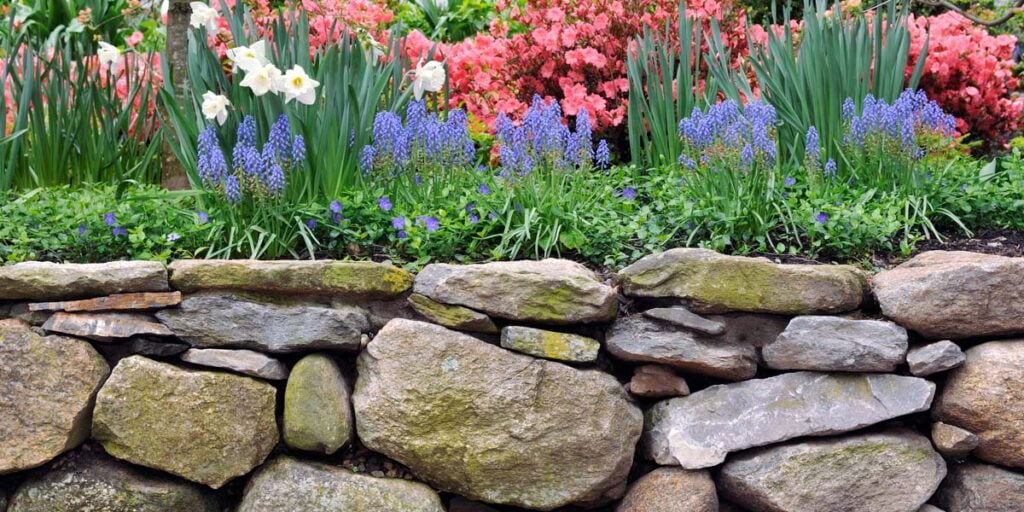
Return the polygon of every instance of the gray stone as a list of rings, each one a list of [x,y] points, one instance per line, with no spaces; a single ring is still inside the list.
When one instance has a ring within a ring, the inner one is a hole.
[[[774,369],[791,370],[874,372],[891,372],[904,362],[907,354],[908,338],[906,330],[892,322],[869,320],[853,320],[830,316],[801,316],[793,319],[776,340],[763,348],[762,354],[767,366]]]
[[[948,475],[933,500],[949,512],[1021,512],[1024,508],[1024,475],[994,466],[971,462],[951,465]]]
[[[976,253],[952,251],[929,251],[917,256],[891,270],[881,272],[872,278],[872,286],[883,313],[901,325],[931,338],[963,338],[1024,333],[1024,259]]]
[[[276,353],[324,350],[358,351],[361,334],[370,328],[364,310],[352,306],[331,308],[314,305],[260,302],[243,296],[216,293],[193,295],[185,298],[179,308],[160,311],[156,316],[178,336],[194,346],[208,348],[241,348]]]
[[[710,320],[691,312],[686,308],[679,306],[680,307],[662,308],[654,308],[646,310],[642,314],[648,317],[659,320],[702,333],[712,335],[720,335],[725,332],[726,327],[723,323]]]
[[[790,317],[775,315],[751,313],[727,313],[718,315],[707,315],[708,319],[725,324],[726,332],[718,338],[714,338],[730,344],[751,345],[757,347],[762,347],[773,342],[785,329],[790,321]]]
[[[652,398],[663,398],[689,395],[690,391],[687,383],[684,378],[679,376],[669,367],[661,365],[645,365],[636,367],[627,388],[634,395]]]
[[[13,496],[9,512],[220,512],[222,508],[212,491],[171,476],[160,476],[119,461],[97,450],[80,449],[65,456],[46,472],[32,477],[25,481]]]
[[[1006,466],[1024,468],[1024,389],[1021,385],[1024,380],[1024,340],[1008,340],[983,343],[965,351],[966,361],[963,366],[949,372],[944,389],[937,400],[933,415],[936,420],[963,428],[978,436],[979,444],[972,454],[981,460]]]
[[[16,318],[35,326],[42,326],[54,313],[45,311],[29,311],[29,303],[14,303],[9,306],[8,313],[8,318]]]
[[[139,355],[155,357],[168,357],[180,354],[190,348],[187,344],[174,342],[158,338],[142,337],[134,337],[122,343],[106,343],[97,345],[97,349],[109,359],[116,361],[132,355]]]
[[[561,364],[510,352],[467,335],[432,324],[396,319],[382,329],[358,359],[358,377],[353,398],[359,438],[368,448],[399,461],[437,489],[449,491],[476,500],[548,511],[572,503],[620,497],[642,426],[642,416],[613,376],[594,370],[580,370]]]
[[[285,392],[283,420],[283,435],[285,443],[291,448],[331,455],[350,441],[353,435],[354,419],[350,403],[350,393],[348,383],[337,364],[326,354],[310,354],[295,364],[289,377]]]
[[[946,474],[946,464],[940,455],[933,450],[927,438],[907,429],[803,441],[753,450],[732,456],[722,469],[718,481],[720,490],[726,498],[755,510],[795,512],[915,512],[931,497]]]
[[[710,387],[690,395],[661,402],[648,411],[644,439],[646,455],[662,465],[681,465],[689,470],[710,467],[722,463],[728,453],[775,443],[802,436],[837,434],[858,429],[895,417],[929,410],[936,385],[924,379],[886,374],[828,374],[808,372],[793,372],[768,378]]]
[[[94,396],[109,373],[108,365],[89,343],[78,339],[56,336],[39,336],[25,323],[14,319],[0,321],[0,440],[0,474],[10,473],[40,466],[60,454],[77,446],[89,436],[89,417]]]
[[[926,376],[956,368],[963,364],[966,358],[959,346],[950,341],[945,340],[914,348],[907,353],[907,360],[911,374],[918,376]]]
[[[489,316],[465,307],[442,304],[422,295],[413,293],[409,296],[408,302],[413,309],[425,318],[435,323],[452,329],[471,332],[494,333],[499,331]]]
[[[492,316],[518,321],[558,325],[609,321],[615,318],[619,299],[613,288],[600,282],[595,274],[578,263],[565,260],[546,259],[541,261],[517,261],[467,265],[429,264],[415,277],[414,292],[441,303],[465,306]]]
[[[109,295],[118,293],[168,290],[167,271],[162,263],[147,261],[117,261],[97,264],[61,264],[46,262],[28,262],[7,266],[0,266],[0,300],[28,300],[39,301]]]
[[[198,365],[228,370],[245,375],[270,380],[283,380],[288,378],[288,370],[287,366],[275,359],[255,351],[240,349],[193,349],[186,350],[180,357],[183,361]]]
[[[278,441],[278,430],[275,416],[276,390],[272,385],[255,379],[223,372],[199,371],[184,369],[138,356],[122,359],[98,394],[93,415],[92,435],[111,455],[132,463],[156,469],[217,488],[234,478],[245,474],[264,461]]]
[[[616,358],[628,361],[665,364],[692,373],[730,380],[741,380],[753,377],[757,369],[757,349],[751,344],[730,342],[720,338],[697,334],[670,324],[650,319],[641,315],[620,318],[613,324],[606,338],[606,350]]]
[[[505,348],[537,357],[559,361],[582,363],[588,363],[596,361],[600,347],[600,343],[594,339],[578,335],[545,330],[521,326],[508,326],[501,330],[500,345]]]
[[[632,484],[623,500],[615,510],[619,512],[719,512],[719,504],[715,485],[709,473],[703,470],[697,471],[684,470],[680,468],[658,468],[642,477]]]
[[[671,297],[689,300],[691,309],[698,312],[740,311],[796,315],[846,312],[857,309],[863,300],[867,289],[865,277],[853,267],[829,265],[779,265],[762,258],[727,256],[706,249],[679,248],[646,256],[617,273],[625,295],[639,297]]]
[[[354,473],[348,470],[316,462],[302,461],[286,456],[278,456],[261,467],[247,485],[237,512],[321,512],[325,511],[366,512],[445,512],[440,499],[434,491],[421,483],[389,478],[378,478]]]
[[[173,334],[168,328],[145,315],[132,313],[76,313],[56,312],[42,326],[43,330],[87,338],[95,341],[106,342],[120,341],[136,336],[172,336]]]
[[[978,446],[979,440],[977,436],[970,432],[958,427],[940,422],[933,423],[931,434],[934,445],[939,452],[948,457],[955,458],[962,458],[966,456]]]

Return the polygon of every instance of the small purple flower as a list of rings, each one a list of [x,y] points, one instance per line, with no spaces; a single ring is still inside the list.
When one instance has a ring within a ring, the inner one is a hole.
[[[496,220],[498,217],[496,213],[492,212],[487,215],[489,220]]]
[[[786,176],[783,181],[783,184],[788,187],[792,186],[796,184],[796,179],[790,176]]]
[[[407,234],[404,230],[401,230],[397,232],[397,238],[402,239],[403,239],[407,238],[408,235]]]
[[[378,207],[382,210],[386,212],[390,211],[393,207],[392,203],[388,197],[385,196],[378,199]]]
[[[306,226],[311,230],[315,229],[317,226],[317,221],[311,218],[306,221]]]
[[[403,230],[406,226],[406,220],[404,216],[398,216],[392,219],[392,224],[393,228],[397,230]]]
[[[87,228],[85,224],[80,224],[78,227],[77,231],[79,236],[83,236],[87,233]]]
[[[208,222],[209,221],[209,217],[207,213],[205,212],[197,212],[197,222],[200,224],[204,224]]]
[[[417,186],[421,185],[422,183],[422,179],[420,175],[418,174],[417,173],[414,177],[414,181]]]
[[[825,224],[829,219],[829,215],[823,212],[818,212],[814,217],[815,221],[819,223],[820,224]]]
[[[341,212],[343,207],[343,205],[338,200],[334,200],[330,203],[329,208],[332,213],[337,214]]]
[[[180,239],[180,235],[177,233],[173,232],[168,234],[167,233],[166,238],[167,242],[173,243],[174,242]]]
[[[837,164],[834,159],[830,158],[826,163],[824,167],[824,173],[826,177],[835,178],[837,173]]]
[[[466,205],[465,209],[466,213],[472,213],[476,208],[476,204],[475,202],[471,202]]]
[[[114,227],[112,230],[112,235],[115,237],[121,236],[125,236],[129,233],[126,229],[126,228],[118,226],[119,227]]]
[[[491,192],[489,188],[486,184],[480,184],[478,188],[478,192],[483,195],[489,195]]]
[[[117,223],[116,215],[112,212],[109,212],[104,215],[104,223],[108,226],[114,227]]]
[[[335,224],[340,224],[343,218],[342,214],[340,213],[333,213],[332,215],[332,219]]]
[[[436,217],[428,216],[419,216],[417,219],[419,223],[423,224],[426,228],[428,232],[433,232],[437,231],[440,227],[440,222]]]
[[[470,213],[469,218],[470,222],[474,224],[479,223],[480,220],[479,217],[475,214]]]
[[[635,188],[631,187],[626,187],[621,190],[620,194],[622,198],[630,201],[636,198],[637,192]]]

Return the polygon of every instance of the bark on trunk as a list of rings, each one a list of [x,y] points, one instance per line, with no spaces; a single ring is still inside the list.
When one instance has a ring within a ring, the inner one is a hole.
[[[188,84],[187,67],[188,32],[190,13],[189,0],[169,0],[167,19],[167,29],[165,55],[171,71],[171,78],[176,96],[182,101]],[[190,185],[184,169],[172,151],[168,136],[165,136],[162,142],[161,153],[162,164],[161,183],[165,188],[173,190],[187,189]]]

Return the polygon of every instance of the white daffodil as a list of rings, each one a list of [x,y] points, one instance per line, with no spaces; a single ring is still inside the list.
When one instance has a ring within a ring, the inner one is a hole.
[[[228,108],[231,104],[227,97],[213,93],[211,90],[203,94],[202,111],[205,118],[209,120],[216,119],[221,126],[226,122],[228,114]]]
[[[116,63],[120,57],[121,53],[120,49],[106,42],[100,41],[97,53],[98,57],[101,64],[112,65]]]
[[[316,98],[315,89],[320,83],[308,76],[304,69],[297,65],[295,65],[280,78],[278,84],[278,90],[284,94],[286,103],[295,98],[300,103],[307,105],[313,104]]]
[[[244,87],[249,87],[255,96],[261,96],[269,92],[278,92],[278,82],[281,77],[281,71],[272,64],[269,63],[262,66],[254,67],[246,72],[245,77],[240,84]]]
[[[202,2],[191,2],[190,4],[192,11],[190,19],[190,25],[195,28],[206,27],[208,34],[215,35],[219,32],[219,27],[217,23],[219,16],[217,10]]]
[[[239,68],[247,72],[266,65],[270,62],[266,57],[266,45],[265,41],[261,40],[249,46],[240,46],[227,50],[226,55],[233,62],[235,70]]]
[[[445,71],[441,62],[431,60],[425,64],[420,63],[413,72],[414,76],[413,85],[414,94],[417,99],[421,99],[424,92],[438,92],[443,88],[445,80]]]

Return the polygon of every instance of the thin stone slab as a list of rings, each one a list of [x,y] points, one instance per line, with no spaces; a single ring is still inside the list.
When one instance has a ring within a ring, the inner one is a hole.
[[[665,322],[654,320],[640,315],[619,318],[612,326],[605,341],[606,348],[611,355],[624,361],[665,364],[684,371],[707,376],[731,380],[744,380],[754,376],[757,369],[757,352],[754,344],[732,341],[723,337],[712,337],[696,333]]]
[[[892,372],[905,361],[908,345],[908,335],[905,329],[891,322],[871,320],[854,320],[831,316],[801,316],[792,319],[786,329],[771,343],[765,346],[762,352],[765,363],[770,368],[782,370],[840,371],[863,372]]]
[[[160,292],[169,290],[167,271],[162,263],[149,261],[118,261],[98,264],[62,264],[47,262],[28,262],[7,266],[0,266],[0,300],[23,300],[38,301],[61,300],[72,298],[101,296],[131,292]]]
[[[175,334],[161,323],[153,321],[150,317],[144,315],[129,313],[73,313],[57,312],[49,318],[43,326],[43,330],[82,337],[103,342],[118,341],[136,336],[172,336]]]
[[[408,301],[409,305],[418,313],[429,320],[445,327],[457,330],[470,332],[497,333],[498,329],[490,318],[484,314],[465,307],[442,304],[432,300],[426,296],[414,293],[409,296]]]
[[[828,435],[851,431],[896,417],[929,410],[935,390],[935,384],[924,379],[886,374],[832,374],[808,372],[793,372],[768,378],[710,387],[687,396],[660,402],[648,411],[643,442],[646,456],[663,465],[680,465],[689,469],[712,467],[724,461],[728,453],[775,443],[802,436]]]
[[[969,431],[958,427],[941,422],[935,422],[932,427],[931,436],[936,449],[945,456],[953,458],[962,458],[966,456],[978,446],[979,442],[978,437]]]
[[[199,349],[191,348],[179,356],[183,361],[198,365],[228,370],[245,375],[270,380],[282,380],[287,379],[289,372],[287,366],[275,359],[255,351],[240,349]]]
[[[936,494],[934,501],[950,512],[1021,512],[1024,508],[1024,475],[1000,467],[971,462],[950,466],[949,474]]]
[[[99,298],[68,301],[33,303],[28,304],[28,311],[54,311],[77,312],[112,311],[153,310],[178,305],[181,301],[181,292],[175,291],[171,292],[145,292],[122,294],[117,294]]]
[[[170,264],[170,282],[175,289],[188,293],[206,290],[229,290],[301,295],[318,295],[362,300],[395,298],[407,291],[412,285],[412,275],[396,266],[366,261],[298,260],[265,261],[253,260],[177,260]]]
[[[138,355],[156,357],[168,357],[177,355],[189,349],[189,345],[172,341],[165,338],[139,337],[134,337],[126,341],[119,343],[108,343],[98,344],[96,348],[110,360],[116,361],[132,355]]]
[[[726,325],[720,322],[713,321],[696,314],[683,307],[672,307],[670,308],[654,308],[643,311],[643,315],[654,319],[659,320],[702,333],[712,335],[720,335],[726,332]]]
[[[522,353],[551,360],[580,363],[588,363],[596,361],[600,347],[600,343],[592,338],[568,333],[563,333],[521,326],[509,326],[502,329],[500,343],[502,347]]]
[[[965,362],[966,357],[960,347],[949,340],[945,340],[914,348],[907,353],[907,361],[911,373],[916,376],[925,376],[947,371],[960,366]]]
[[[179,307],[160,311],[156,315],[175,335],[196,347],[209,348],[238,348],[274,353],[284,353],[320,350],[359,351],[362,334],[370,329],[365,310],[354,306],[326,307],[312,304],[284,302],[278,303],[261,301],[247,296],[214,292],[187,296]]]

